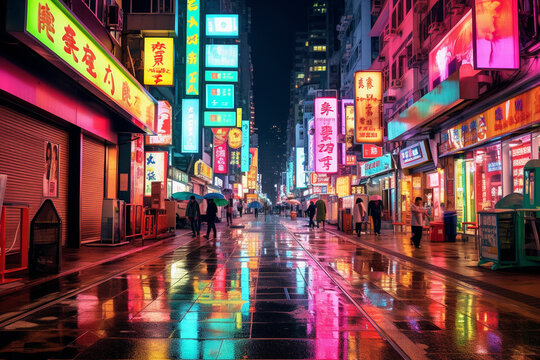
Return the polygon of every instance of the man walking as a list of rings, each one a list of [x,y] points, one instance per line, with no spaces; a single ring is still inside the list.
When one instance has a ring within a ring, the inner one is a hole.
[[[217,233],[215,223],[218,210],[216,205],[213,200],[214,199],[207,199],[208,204],[207,207],[207,233],[204,237],[208,239],[210,235],[210,231],[212,230],[214,235],[213,238],[216,239],[217,237]]]
[[[377,199],[378,200],[370,200],[368,204],[368,215],[372,217],[373,223],[374,232],[376,235],[380,235],[381,221],[382,214],[383,208],[382,201]]]
[[[241,199],[240,199],[238,203],[237,209],[239,213],[239,217],[241,218],[242,217],[243,207],[243,203]]]
[[[229,202],[226,207],[226,212],[227,224],[228,226],[232,226],[233,210],[233,199],[230,199]]]
[[[316,210],[315,204],[311,201],[307,209],[307,214],[309,218],[309,228],[315,228],[315,224],[313,220],[314,216],[315,216]]]
[[[424,221],[425,216],[427,216],[427,211],[423,208],[422,203],[422,197],[416,197],[414,204],[411,204],[411,230],[413,235],[411,238],[411,240],[417,249],[421,248],[420,243],[422,236]]]
[[[186,209],[186,216],[189,218],[191,226],[192,232],[192,237],[199,236],[200,236],[200,210],[199,205],[196,200],[195,196],[191,196]]]
[[[318,199],[315,205],[316,207],[316,214],[317,228],[319,228],[319,223],[322,222],[323,228],[324,230],[325,226],[326,212],[326,207],[325,203],[322,199]]]

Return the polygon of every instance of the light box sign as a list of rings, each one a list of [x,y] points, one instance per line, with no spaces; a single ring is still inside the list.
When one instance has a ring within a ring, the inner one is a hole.
[[[205,73],[205,81],[208,82],[237,82],[238,80],[238,71],[223,71],[215,70],[217,71],[206,70]]]
[[[166,186],[166,180],[168,160],[168,152],[146,152],[145,179],[145,196],[150,196],[151,192],[152,182],[160,181]]]
[[[315,105],[315,171],[318,173],[336,173],[338,169],[338,152],[337,139],[338,135],[337,120],[337,98],[315,98]]]
[[[174,38],[162,38],[146,37],[144,40],[144,85],[163,86],[173,86],[174,48]]]
[[[382,147],[370,144],[365,144],[362,146],[363,154],[362,152],[363,156],[364,159],[375,158],[382,156]]]
[[[222,85],[206,84],[206,109],[234,109],[234,85]]]
[[[474,55],[475,69],[519,69],[519,41],[518,18],[518,11],[517,0],[501,0],[497,1],[485,0],[474,0],[473,23]]]
[[[423,164],[424,163],[430,160],[429,154],[426,149],[426,145],[424,141],[422,141],[411,146],[407,147],[400,151],[400,156],[401,168],[404,169]]]
[[[10,33],[42,55],[69,75],[78,78],[80,84],[98,96],[103,98],[115,108],[128,113],[130,118],[140,127],[150,133],[155,130],[155,121],[156,101],[144,89],[90,32],[76,17],[57,0],[22,0],[10,2],[8,9],[8,15],[7,28]]]
[[[326,174],[320,174],[312,172],[310,176],[311,184],[312,185],[328,185],[330,181],[330,177]]]
[[[238,68],[238,45],[211,44],[207,44],[206,47],[206,62],[205,60],[206,67],[213,68]]]
[[[185,75],[186,83],[186,95],[192,95],[196,96],[199,95],[199,90],[200,40],[200,29],[199,25],[200,19],[200,0],[187,0],[186,27],[186,77]]]
[[[250,189],[255,190],[257,189],[257,185],[258,163],[258,148],[250,148],[249,151],[252,159],[251,163],[249,167],[249,171],[247,175],[247,188]]]
[[[204,127],[236,127],[236,112],[218,111],[204,111]]]
[[[347,166],[356,166],[357,162],[357,160],[356,155],[346,155],[346,159],[345,164]]]
[[[236,109],[236,127],[241,128],[242,126],[242,113],[243,111],[241,107]]]
[[[349,176],[341,176],[343,177],[338,177],[336,180],[336,192],[338,197],[343,197],[351,195],[351,177]]]
[[[304,163],[305,161],[305,151],[303,147],[297,147],[296,150],[296,188],[300,189],[301,188],[305,188],[307,187],[306,180],[306,175]]]
[[[238,14],[207,14],[206,17],[206,37],[238,37]]]
[[[308,124],[308,130],[309,128],[308,137],[308,170],[310,171],[314,171],[314,139],[315,127],[314,120],[310,120]]]
[[[194,170],[194,175],[199,177],[211,183],[213,176],[212,168],[205,163],[201,160],[199,160],[195,163]]]
[[[249,160],[250,156],[249,147],[250,125],[250,122],[247,120],[242,120],[242,135],[241,158],[241,172],[249,172]]]
[[[361,176],[363,177],[372,176],[384,172],[388,171],[393,169],[392,163],[392,159],[390,154],[386,154],[381,157],[370,161],[366,163],[361,166]]]
[[[346,144],[346,149],[350,149],[354,146],[355,130],[355,122],[354,103],[354,99],[342,99],[342,109],[341,116],[342,122],[345,126]]]
[[[237,128],[234,128],[229,131],[228,138],[228,143],[230,148],[233,149],[239,149],[242,145],[242,136],[243,138],[242,130]]]
[[[146,145],[172,145],[172,108],[167,101],[158,101],[158,112],[157,123],[156,136],[146,136]]]
[[[182,153],[199,153],[199,99],[182,99],[182,143],[181,145]]]
[[[227,145],[228,135],[229,129],[225,128],[219,128],[215,129],[211,129],[214,135],[213,143],[214,151],[214,174],[227,174],[227,151],[228,149]]]
[[[468,64],[473,65],[472,18],[472,11],[469,11],[447,34],[429,53],[429,92],[459,69],[460,65]]]
[[[355,105],[356,118],[355,139],[356,144],[365,143],[381,143],[383,140],[382,115],[381,111],[383,90],[382,87],[382,73],[379,71],[356,71],[354,77]]]

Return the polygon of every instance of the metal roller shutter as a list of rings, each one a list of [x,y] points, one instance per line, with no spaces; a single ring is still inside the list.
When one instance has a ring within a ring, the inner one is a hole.
[[[20,113],[7,107],[0,105],[0,132],[2,136],[0,148],[0,174],[8,174],[8,179],[4,202],[21,202],[30,204],[30,219],[32,219],[44,200],[43,191],[43,182],[45,163],[45,142],[51,142],[59,146],[58,198],[52,198],[62,221],[62,244],[65,245],[67,236],[68,217],[67,213],[68,193],[69,149],[69,136],[67,132],[51,124],[37,120],[25,114]],[[17,216],[13,214],[8,215],[6,242],[9,248],[15,234],[18,222]]]
[[[101,234],[101,218],[104,193],[105,153],[105,144],[90,137],[84,136],[83,141],[81,195],[81,242],[85,243],[100,240]]]

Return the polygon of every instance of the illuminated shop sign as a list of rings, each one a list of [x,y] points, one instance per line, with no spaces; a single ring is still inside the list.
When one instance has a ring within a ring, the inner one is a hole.
[[[311,183],[311,185],[326,185],[330,182],[330,178],[329,175],[325,174],[311,173],[310,177]]]
[[[296,150],[296,188],[301,189],[301,188],[305,188],[307,187],[306,180],[306,175],[304,163],[305,161],[305,151],[303,147],[297,147]]]
[[[250,189],[256,190],[257,188],[258,163],[258,148],[250,148],[249,150],[251,158],[252,158],[251,162],[247,176],[247,188]]]
[[[206,37],[238,37],[238,14],[207,14],[206,17]]]
[[[225,128],[219,128],[215,129],[211,129],[214,135],[213,145],[214,151],[214,174],[227,174],[227,151],[228,149],[227,145],[228,135],[229,129]]]
[[[393,169],[392,163],[392,159],[390,154],[386,154],[381,157],[370,161],[366,163],[361,166],[361,176],[363,177],[375,175],[383,172],[388,171]]]
[[[199,160],[195,163],[194,170],[194,175],[199,177],[211,183],[213,176],[212,168],[205,163],[201,160]]]
[[[234,85],[224,85],[206,84],[206,109],[234,109]]]
[[[351,180],[350,176],[341,176],[343,177],[338,177],[336,180],[336,192],[338,196],[339,197],[343,197],[351,195]]]
[[[357,160],[356,155],[346,155],[346,160],[345,165],[350,166],[356,166],[356,164]]]
[[[242,109],[241,107],[236,109],[236,127],[241,128],[242,126]]]
[[[364,143],[381,143],[383,139],[383,130],[381,126],[382,118],[381,105],[382,107],[382,73],[379,71],[357,71],[354,76],[355,105],[356,117],[356,122],[355,141],[357,144]]]
[[[315,154],[315,171],[319,173],[336,173],[338,168],[337,129],[337,98],[315,98],[315,146],[314,150]]]
[[[237,82],[238,80],[238,71],[214,71],[206,70],[205,73],[205,81],[208,82]]]
[[[218,111],[204,111],[204,127],[232,127],[236,126],[236,112]]]
[[[354,100],[350,99],[342,99],[342,110],[341,115],[342,123],[344,126],[346,137],[346,149],[350,149],[354,146],[355,130],[355,123],[354,104]]]
[[[237,128],[234,128],[229,131],[228,138],[228,143],[230,148],[233,149],[239,149],[242,145],[242,130]]]
[[[199,99],[182,99],[182,140],[181,149],[182,153],[199,153]]]
[[[308,137],[308,170],[313,172],[314,168],[314,139],[315,127],[314,120],[310,120],[308,124],[308,130],[309,128]]]
[[[167,101],[158,101],[158,113],[156,131],[157,136],[146,136],[146,145],[172,145],[172,108]]]
[[[376,158],[382,156],[382,147],[370,144],[364,144],[362,147],[363,153],[362,151],[363,157],[363,158],[367,159],[372,158]]]
[[[144,85],[165,86],[173,86],[174,48],[174,38],[162,38],[146,37],[144,40]]]
[[[166,186],[166,180],[168,160],[168,152],[146,152],[145,177],[145,196],[150,196],[151,194],[152,182],[161,182]]]
[[[473,33],[475,54],[474,59],[476,69],[519,69],[519,41],[518,18],[518,6],[516,0],[501,0],[497,1],[485,0],[474,0],[473,23]]]
[[[199,95],[199,81],[200,49],[200,29],[199,25],[200,19],[200,0],[187,0],[186,25],[186,73],[185,77],[186,81],[186,95]]]
[[[215,68],[238,68],[238,45],[209,44],[206,44],[206,67]]]
[[[155,119],[156,101],[144,89],[126,70],[115,57],[108,52],[93,36],[59,0],[23,0],[9,2],[7,30],[24,43],[31,47],[69,75],[76,77],[79,83],[95,94],[109,101],[112,106],[128,113],[138,126],[150,133],[155,130]]]
[[[241,172],[248,172],[249,170],[249,157],[250,159],[249,146],[250,124],[248,120],[243,120],[242,123],[242,135],[241,158]]]
[[[422,164],[430,160],[429,155],[426,150],[426,146],[425,142],[419,142],[400,151],[401,168],[403,169]]]

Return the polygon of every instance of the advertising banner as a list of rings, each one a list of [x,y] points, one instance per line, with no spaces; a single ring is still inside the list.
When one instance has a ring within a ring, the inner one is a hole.
[[[206,17],[206,37],[238,37],[238,14],[207,14]]]
[[[150,196],[151,194],[152,183],[157,181],[166,184],[167,182],[167,176],[168,154],[167,152],[146,152],[145,179],[145,196]]]
[[[56,198],[58,197],[59,162],[60,154],[60,148],[59,144],[54,143],[45,141],[44,146],[44,156],[45,162],[43,178],[43,197]]]
[[[158,101],[158,112],[156,132],[157,136],[146,136],[146,145],[172,145],[172,108],[167,101]]]
[[[314,143],[315,125],[314,120],[310,120],[308,124],[308,130],[309,128],[308,135],[308,170],[310,171],[314,171],[314,156],[315,158],[314,149]]]
[[[355,143],[359,144],[364,143],[381,143],[383,139],[382,116],[381,110],[383,89],[382,88],[382,73],[379,71],[356,71],[354,78],[355,104],[356,121],[355,134]]]
[[[346,142],[346,149],[350,149],[354,146],[355,132],[355,122],[354,103],[354,99],[342,99],[342,110],[341,114],[342,118],[342,122],[345,126]]]
[[[144,85],[163,86],[173,86],[174,51],[174,38],[162,37],[157,38],[151,37],[146,37],[144,40]]]
[[[206,67],[211,68],[238,68],[238,45],[210,44],[206,44],[206,59],[205,63]]]
[[[337,140],[338,136],[337,119],[337,98],[315,98],[315,171],[319,173],[336,173],[338,169],[338,153]]]
[[[182,153],[199,153],[199,99],[182,99],[182,140],[181,149]]]
[[[214,136],[214,174],[227,174],[227,169],[228,165],[227,158],[227,152],[228,148],[227,145],[228,135],[229,129],[225,128],[220,128],[216,129],[212,129]]]
[[[320,174],[312,172],[310,176],[311,184],[312,185],[328,185],[330,181],[330,179],[329,175],[325,174]]]
[[[257,188],[258,163],[258,148],[249,148],[249,151],[252,159],[248,174],[247,175],[247,188],[249,189],[256,190]]]
[[[234,109],[234,85],[226,85],[206,84],[206,109]]]
[[[200,44],[200,29],[199,25],[200,21],[200,0],[187,0],[186,25],[186,73],[185,77],[186,81],[186,95],[199,95],[199,88]]]
[[[297,147],[296,150],[296,188],[301,189],[301,188],[305,188],[307,187],[306,180],[305,161],[305,149],[302,147]]]

